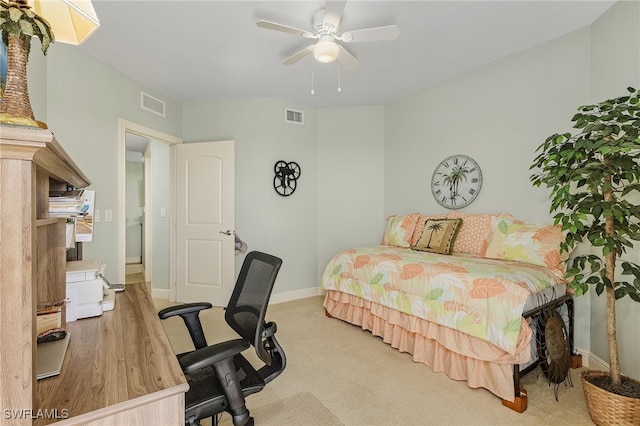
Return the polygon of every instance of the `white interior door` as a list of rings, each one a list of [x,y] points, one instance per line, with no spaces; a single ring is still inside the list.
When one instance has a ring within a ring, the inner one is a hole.
[[[180,302],[208,301],[215,306],[226,306],[235,285],[235,239],[234,235],[235,219],[234,176],[235,156],[234,141],[223,141],[219,142],[193,143],[176,145],[176,208],[176,299]]]

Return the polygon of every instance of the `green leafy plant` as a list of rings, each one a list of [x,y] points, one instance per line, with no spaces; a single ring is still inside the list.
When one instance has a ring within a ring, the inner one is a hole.
[[[24,0],[0,0],[0,30],[3,42],[7,48],[7,55],[8,67],[6,84],[2,96],[2,102],[0,106],[0,121],[21,124],[36,126],[28,95],[26,69],[30,49],[31,37],[39,37],[43,52],[45,56],[49,46],[54,40],[54,36],[50,26],[46,20],[34,13]]]
[[[566,276],[576,295],[582,295],[593,285],[598,296],[605,292],[607,311],[607,330],[610,360],[610,377],[613,387],[619,387],[622,381],[619,360],[616,330],[615,301],[627,296],[640,303],[640,266],[620,258],[627,250],[633,248],[633,241],[640,241],[640,91],[628,87],[628,95],[581,107],[571,120],[579,133],[573,136],[569,133],[552,135],[536,150],[538,154],[531,167],[541,170],[530,178],[535,187],[544,184],[551,189],[551,212],[557,212],[554,217],[556,224],[561,224],[568,237],[560,249],[564,252],[571,252],[579,242],[587,242],[598,249],[599,255],[581,255],[570,259]],[[619,274],[626,279],[615,280]]]

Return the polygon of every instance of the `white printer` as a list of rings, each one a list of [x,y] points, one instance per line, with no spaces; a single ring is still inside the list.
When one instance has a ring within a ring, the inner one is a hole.
[[[105,311],[113,309],[115,300],[114,291],[106,288],[106,284],[101,277],[104,273],[105,267],[100,260],[81,260],[79,261],[68,261],[66,265],[66,294],[69,301],[66,312],[66,318],[67,322],[73,321],[77,319],[99,316]]]

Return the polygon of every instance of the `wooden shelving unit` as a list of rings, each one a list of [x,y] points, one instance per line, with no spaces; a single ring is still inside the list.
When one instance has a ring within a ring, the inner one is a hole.
[[[6,126],[0,126],[0,340],[0,375],[0,409],[5,410],[38,410],[38,399],[36,395],[36,306],[50,304],[64,299],[66,295],[65,271],[66,261],[65,234],[65,219],[48,217],[50,190],[65,190],[67,185],[80,188],[90,185],[90,181],[62,148],[51,132],[41,129]],[[3,424],[31,424],[32,418],[3,418]],[[63,325],[65,320],[63,309]]]

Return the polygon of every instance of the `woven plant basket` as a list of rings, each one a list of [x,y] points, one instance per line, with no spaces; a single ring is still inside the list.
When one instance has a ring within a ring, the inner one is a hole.
[[[633,425],[637,426],[640,422],[640,399],[622,396],[603,389],[589,382],[589,378],[605,375],[609,374],[601,371],[586,371],[582,373],[582,381],[587,407],[592,420],[598,426],[614,425],[618,426]],[[624,379],[636,382],[635,380],[625,377]]]

